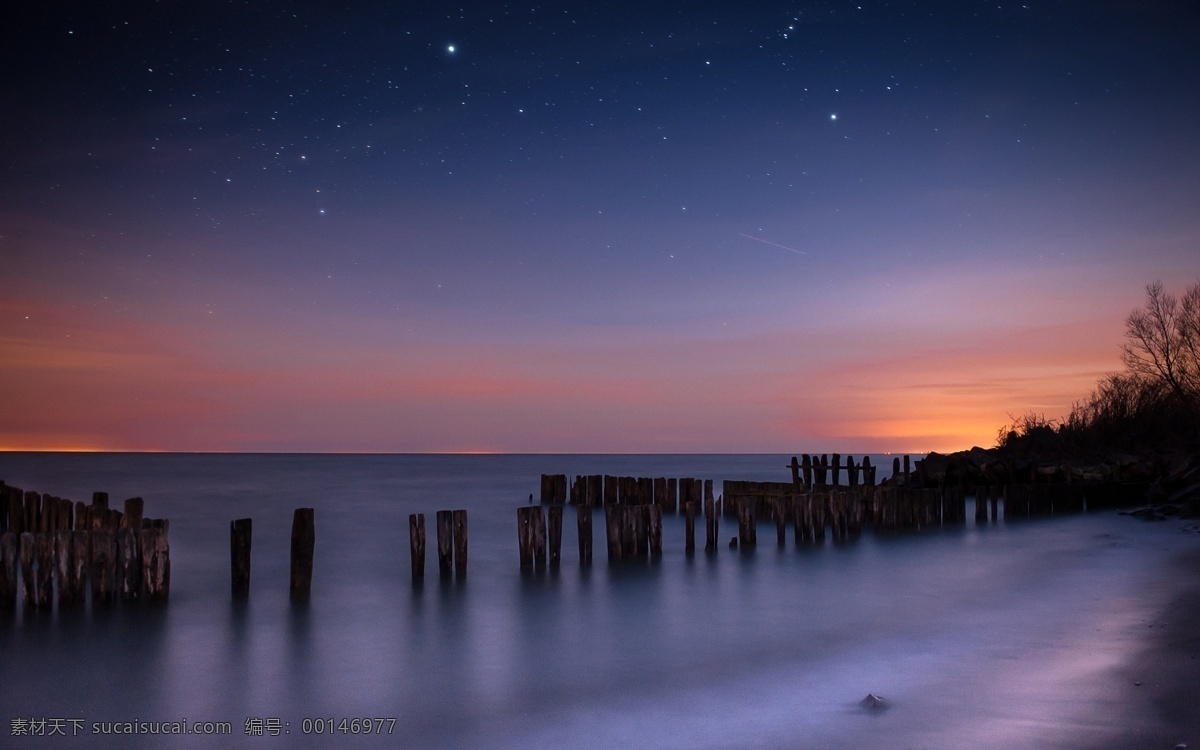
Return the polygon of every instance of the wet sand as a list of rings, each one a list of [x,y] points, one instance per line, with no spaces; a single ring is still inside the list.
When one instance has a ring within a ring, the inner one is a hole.
[[[1184,744],[1190,748],[1200,748],[1200,549],[1193,548],[1172,555],[1157,584],[1172,589],[1166,608],[1148,614],[1145,623],[1145,646],[1111,674],[1111,678],[1118,683],[1119,694],[1127,703],[1125,707],[1127,728],[1101,743],[1090,746],[1100,748],[1174,748]]]

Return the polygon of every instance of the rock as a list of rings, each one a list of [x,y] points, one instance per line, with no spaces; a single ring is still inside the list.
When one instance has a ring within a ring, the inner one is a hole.
[[[887,707],[885,699],[872,693],[868,693],[866,697],[859,702],[859,705],[869,709],[877,710],[881,710]]]
[[[730,540],[729,545],[728,545],[730,549],[738,549],[738,536],[733,536]]]

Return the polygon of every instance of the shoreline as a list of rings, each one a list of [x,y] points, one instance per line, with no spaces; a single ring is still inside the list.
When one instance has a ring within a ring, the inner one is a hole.
[[[1145,625],[1150,634],[1140,649],[1111,672],[1127,728],[1115,732],[1100,743],[1083,743],[1075,747],[1106,748],[1200,748],[1200,548],[1193,547],[1172,554],[1158,573],[1159,584],[1170,590],[1166,607],[1148,613]],[[1181,528],[1180,533],[1198,533],[1193,529]]]

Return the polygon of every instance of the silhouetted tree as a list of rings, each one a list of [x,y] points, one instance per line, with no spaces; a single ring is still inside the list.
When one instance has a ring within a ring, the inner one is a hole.
[[[1126,343],[1122,345],[1123,361],[1130,372],[1138,376],[1160,381],[1176,396],[1187,401],[1194,401],[1200,394],[1200,281],[1187,288],[1181,302],[1172,294],[1165,292],[1161,280],[1146,286],[1147,296],[1145,306],[1130,313],[1126,320]]]

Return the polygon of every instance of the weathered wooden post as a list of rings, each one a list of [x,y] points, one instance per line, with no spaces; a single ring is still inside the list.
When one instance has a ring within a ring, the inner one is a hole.
[[[252,518],[244,518],[231,521],[230,531],[231,547],[231,592],[234,599],[239,600],[248,598],[250,592],[251,570],[252,524]]]
[[[532,543],[532,518],[530,512],[530,507],[517,507],[518,540],[520,567],[526,569],[533,567]]]
[[[423,514],[410,514],[409,519],[410,545],[411,574],[414,584],[423,581],[426,554],[425,553],[426,542],[425,531],[425,518]]]
[[[621,533],[622,523],[622,514],[620,506],[613,504],[605,504],[605,524],[607,552],[609,562],[619,561],[622,557]]]
[[[756,537],[757,503],[755,499],[742,497],[735,500],[739,527],[739,533],[738,538],[740,547],[756,546]]]
[[[782,547],[786,546],[786,518],[785,505],[781,498],[772,499],[772,503],[777,533],[777,546]]]
[[[714,552],[717,548],[718,531],[717,524],[717,513],[714,500],[709,499],[705,499],[704,504],[704,512],[706,523],[706,544],[705,548],[706,552]]]
[[[315,513],[313,508],[298,508],[294,512],[291,540],[290,593],[292,600],[301,601],[306,600],[310,597],[315,543]]]
[[[541,506],[532,506],[518,509],[518,526],[521,567],[525,569],[534,567],[543,568],[545,564],[545,527],[544,518]]]
[[[645,506],[646,519],[648,530],[649,555],[653,558],[661,557],[662,553],[662,522],[663,510],[661,506],[656,504]]]
[[[153,602],[168,599],[170,586],[169,519],[144,519],[141,534],[142,562],[142,577],[148,600]],[[308,513],[308,580],[311,581],[312,555],[314,536],[312,521],[312,509],[307,509]]]
[[[864,455],[862,462],[863,484],[869,487],[874,487],[876,483],[876,467],[872,465],[869,455]]]
[[[558,567],[560,562],[561,554],[562,524],[563,507],[555,504],[547,509],[549,530],[548,529],[549,541],[549,565],[552,567]]]
[[[114,533],[110,530],[101,529],[90,532],[90,545],[91,549],[89,577],[91,582],[92,604],[96,606],[109,605],[113,600],[113,595],[116,554]]]
[[[37,545],[36,534],[25,530],[19,537],[19,551],[21,574],[23,586],[23,605],[27,611],[36,606],[36,600],[37,586],[35,565],[37,556]],[[28,520],[23,518],[23,524]]]
[[[593,513],[591,505],[577,507],[577,527],[579,554],[581,566],[589,566],[592,561],[592,553],[593,539],[592,530]]]
[[[988,515],[987,512],[988,490],[987,485],[977,485],[975,492],[975,509],[974,520],[976,525],[981,525],[986,524]]]
[[[839,485],[839,476],[841,467],[840,464],[840,454],[836,453],[832,453],[832,478],[831,485]]]
[[[903,457],[903,471],[904,483],[908,485],[911,473],[910,456],[906,454]]]
[[[141,565],[138,553],[138,541],[137,536],[133,530],[122,525],[116,533],[117,565],[117,586],[121,601],[134,601],[138,599],[140,594],[140,581]]]
[[[695,546],[695,518],[696,502],[687,502],[684,507],[685,513],[685,552],[690,553],[694,552]]]
[[[533,515],[533,550],[535,565],[539,568],[544,568],[546,564],[546,546],[547,539],[545,517],[540,506]]]
[[[10,612],[15,610],[18,586],[17,578],[19,565],[18,536],[11,531],[7,531],[0,535],[0,612]]]
[[[680,499],[678,493],[678,482],[677,478],[667,478],[667,509],[672,513],[676,513],[680,503],[687,500]]]
[[[901,480],[901,465],[899,456],[894,456],[892,464],[892,470],[891,485],[894,487],[898,485]]]
[[[452,512],[448,510],[438,510],[436,514],[436,528],[439,568],[440,574],[444,577],[450,574],[453,569],[453,523]]]
[[[807,487],[811,488],[813,484],[813,476],[812,459],[809,454],[802,454],[802,462],[801,466],[804,482]]]
[[[859,483],[858,471],[852,455],[848,455],[846,459],[847,481],[847,485],[851,487],[856,487]]]
[[[454,564],[456,577],[461,579],[467,575],[468,552],[468,524],[467,511],[463,509],[457,509],[452,512],[454,551]]]
[[[790,462],[786,468],[790,468],[792,475],[792,484],[800,484],[800,470],[801,466],[797,457],[793,456]]]

